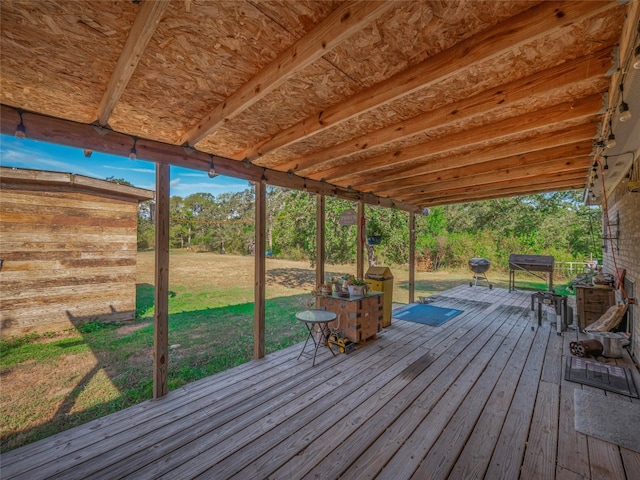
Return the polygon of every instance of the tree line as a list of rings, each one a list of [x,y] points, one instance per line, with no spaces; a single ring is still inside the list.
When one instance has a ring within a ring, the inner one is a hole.
[[[497,268],[508,269],[508,258],[510,253],[553,255],[556,262],[583,261],[590,257],[599,258],[601,238],[600,208],[584,206],[578,191],[568,191],[434,207],[428,216],[416,215],[416,259],[419,270],[431,270],[465,268],[469,259],[477,256],[488,258]],[[244,255],[254,254],[254,189],[250,184],[245,191],[215,195],[207,193],[197,193],[184,197],[174,196],[170,198],[170,239],[172,248]],[[275,187],[267,187],[267,251],[275,256],[314,263],[316,235],[316,196],[309,193]],[[381,238],[380,245],[368,246],[369,264],[407,264],[409,260],[408,213],[394,209],[366,205],[365,213],[367,220],[367,235],[378,234]],[[358,209],[354,202],[326,197],[326,262],[330,264],[355,262],[359,226],[341,226],[338,219],[346,209]],[[151,202],[142,202],[139,207],[138,244],[139,249],[153,248],[154,230]]]

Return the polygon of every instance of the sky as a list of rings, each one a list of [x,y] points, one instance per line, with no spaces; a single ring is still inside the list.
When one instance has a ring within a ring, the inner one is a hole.
[[[82,149],[57,145],[28,139],[21,139],[8,135],[0,135],[0,165],[4,166],[78,174],[103,180],[109,177],[121,178],[140,188],[155,190],[155,163],[94,152],[89,159],[85,157]],[[211,180],[205,172],[171,166],[170,171],[171,176],[170,195],[184,197],[201,192],[217,196],[223,193],[243,191],[249,188],[248,181],[220,175]]]

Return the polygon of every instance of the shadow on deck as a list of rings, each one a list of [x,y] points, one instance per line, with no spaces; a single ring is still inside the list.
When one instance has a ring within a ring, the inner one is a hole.
[[[564,356],[569,355],[569,342],[579,337],[572,329],[560,336],[545,321],[540,329],[529,308],[530,293],[481,288],[471,290],[467,285],[442,292],[433,304],[465,311],[439,328],[396,320],[373,341],[359,347],[353,354],[332,356],[325,349],[313,368],[309,358],[297,360],[300,344],[172,391],[166,397],[138,405],[2,455],[2,478],[198,478],[380,478],[527,479],[550,478],[636,478],[640,469],[640,453],[577,432],[574,427],[573,390],[584,389],[632,402],[640,401],[563,380]],[[609,361],[629,365],[629,357]]]

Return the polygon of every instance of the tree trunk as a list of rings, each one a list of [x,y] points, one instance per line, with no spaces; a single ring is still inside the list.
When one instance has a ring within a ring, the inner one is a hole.
[[[368,261],[370,267],[376,266],[376,261],[374,247],[373,245],[366,244],[367,249],[367,253]]]

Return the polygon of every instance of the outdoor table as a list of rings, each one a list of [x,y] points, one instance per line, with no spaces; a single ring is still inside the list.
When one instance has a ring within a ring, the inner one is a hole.
[[[309,339],[311,338],[315,346],[312,365],[314,366],[318,349],[322,340],[335,357],[335,353],[328,345],[327,340],[330,334],[330,330],[328,324],[336,319],[336,314],[330,311],[315,309],[312,310],[307,310],[296,313],[296,318],[304,324],[308,331],[308,334],[303,347],[298,357],[298,360],[305,350]],[[315,325],[317,325],[320,333],[320,338],[316,339],[316,332]]]

